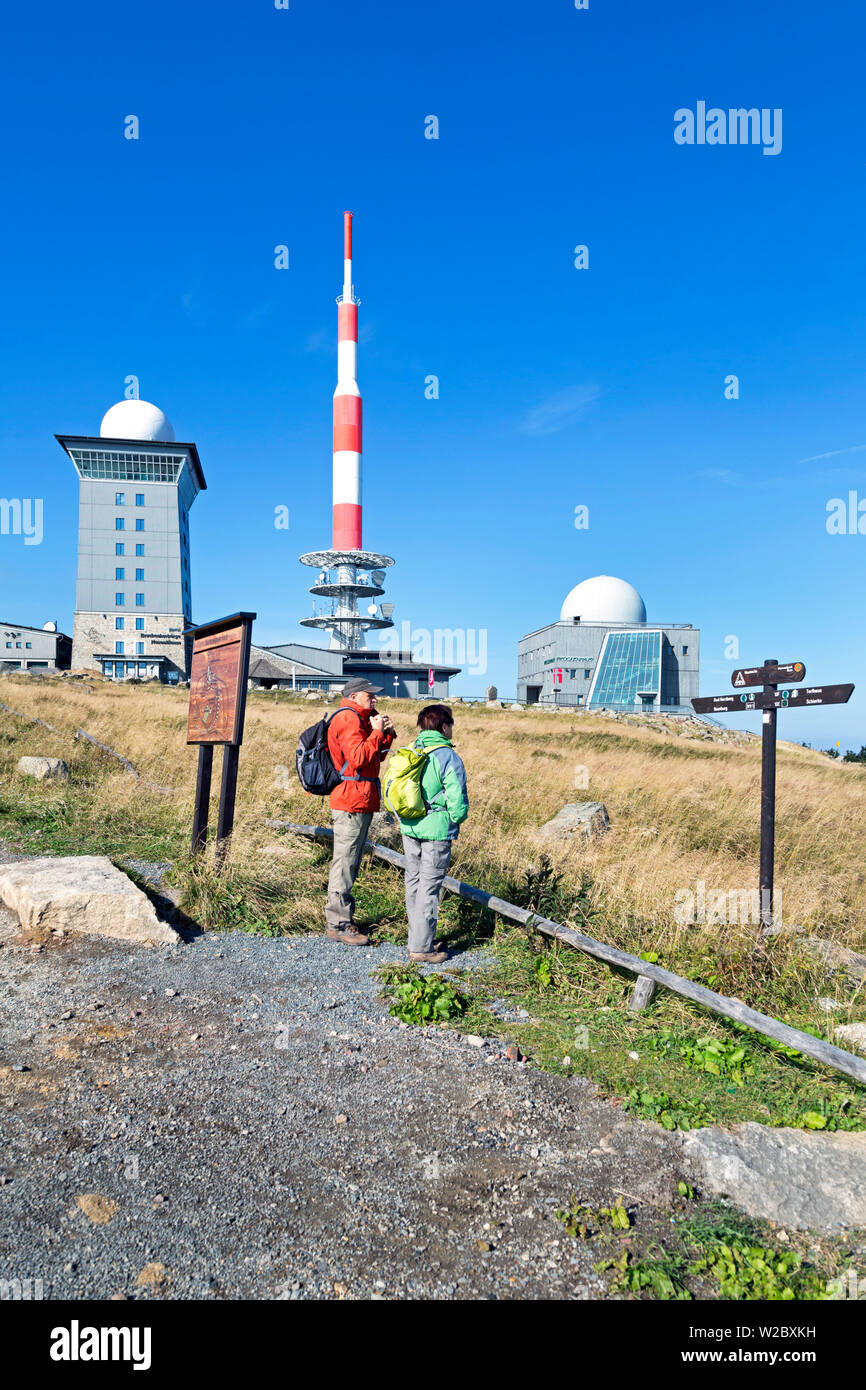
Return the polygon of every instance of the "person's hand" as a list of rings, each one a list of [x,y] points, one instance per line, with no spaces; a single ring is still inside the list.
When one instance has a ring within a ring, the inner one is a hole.
[[[370,722],[373,729],[378,732],[382,732],[384,729],[384,716],[374,712],[371,716]]]
[[[388,714],[382,715],[385,730],[390,732],[394,730],[395,727],[391,718]]]

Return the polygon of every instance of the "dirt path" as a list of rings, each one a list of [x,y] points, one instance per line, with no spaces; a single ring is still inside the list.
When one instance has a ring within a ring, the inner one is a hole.
[[[687,1169],[675,1138],[655,1126],[630,1121],[578,1079],[559,1079],[506,1060],[494,1042],[479,1047],[446,1030],[407,1029],[389,1018],[370,971],[401,954],[394,947],[352,951],[317,937],[273,940],[236,933],[201,937],[187,945],[146,948],[81,937],[27,947],[6,915],[0,952],[0,1114],[3,1118],[1,1274],[3,1278],[40,1279],[45,1298],[155,1297],[264,1299],[321,1297],[478,1298],[597,1298],[606,1295],[602,1276],[592,1271],[599,1252],[568,1236],[552,1213],[575,1191],[586,1202],[603,1205],[620,1194],[643,1210],[666,1204]]]

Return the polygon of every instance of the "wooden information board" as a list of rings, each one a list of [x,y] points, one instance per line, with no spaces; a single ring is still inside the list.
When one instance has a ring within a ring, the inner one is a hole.
[[[236,620],[222,620],[233,624],[214,630],[213,623],[195,631],[191,669],[187,743],[240,745],[242,740],[251,628],[251,623]]]
[[[234,820],[239,750],[243,737],[252,625],[257,614],[241,612],[188,630],[193,639],[187,737],[187,744],[200,745],[192,841],[193,853],[201,851],[206,843],[214,745],[224,745],[216,849],[217,864],[225,858]]]

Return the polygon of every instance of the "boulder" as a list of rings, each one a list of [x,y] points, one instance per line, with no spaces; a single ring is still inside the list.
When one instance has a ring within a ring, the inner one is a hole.
[[[399,848],[402,844],[402,835],[398,819],[389,811],[374,812],[368,834],[368,839],[387,846]]]
[[[750,1215],[798,1229],[830,1230],[866,1226],[866,1132],[817,1132],[768,1127],[748,1121],[727,1131],[712,1127],[685,1132],[678,1140],[684,1154],[694,1164],[696,1180],[706,1196],[726,1196]]]
[[[831,975],[839,974],[856,986],[862,986],[866,981],[866,956],[858,953],[834,941],[818,937],[807,936],[802,938],[800,945],[813,959],[824,963]]]
[[[39,756],[25,756],[20,758],[17,764],[17,771],[24,775],[30,776],[38,780],[66,781],[69,777],[68,767],[64,760],[59,758]]]
[[[496,686],[492,685],[488,687],[487,686],[485,698],[488,703],[498,700],[498,691]]]
[[[512,702],[509,707],[513,710],[523,710],[524,708],[523,704],[516,702]]]
[[[540,838],[556,841],[566,840],[578,834],[585,839],[598,837],[606,833],[610,826],[609,816],[605,806],[598,802],[586,802],[566,804],[556,816],[541,827],[539,831]]]
[[[866,1022],[856,1022],[849,1024],[837,1026],[835,1030],[835,1038],[841,1045],[849,1050],[855,1050],[866,1053]]]
[[[72,932],[109,936],[128,940],[177,943],[181,939],[174,929],[159,920],[149,898],[105,856],[72,856],[23,860],[0,866],[0,899],[18,916],[23,928],[34,930]]]

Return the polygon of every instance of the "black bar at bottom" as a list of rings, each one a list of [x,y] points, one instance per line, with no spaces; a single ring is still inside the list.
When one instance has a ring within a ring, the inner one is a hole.
[[[222,774],[215,854],[218,862],[222,861],[227,853],[229,840],[233,830],[238,769],[239,749],[238,745],[224,745]]]

